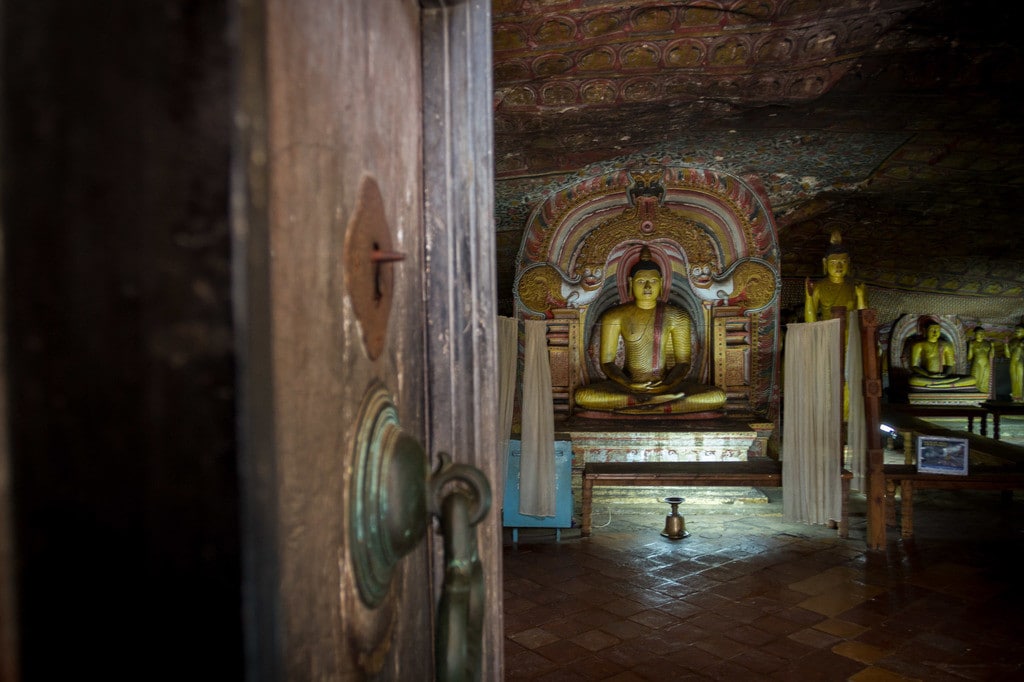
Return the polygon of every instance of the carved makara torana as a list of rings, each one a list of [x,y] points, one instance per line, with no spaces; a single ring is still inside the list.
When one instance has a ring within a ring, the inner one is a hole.
[[[607,378],[601,367],[599,321],[604,312],[633,298],[628,271],[644,251],[649,253],[663,279],[659,300],[692,320],[689,380],[719,388],[727,394],[726,411],[760,414],[773,420],[778,411],[777,354],[779,259],[775,228],[762,196],[753,189],[756,184],[730,175],[685,166],[615,171],[576,183],[554,194],[534,212],[520,248],[515,289],[517,312],[523,318],[548,319],[548,338],[556,412],[573,414],[576,389]]]

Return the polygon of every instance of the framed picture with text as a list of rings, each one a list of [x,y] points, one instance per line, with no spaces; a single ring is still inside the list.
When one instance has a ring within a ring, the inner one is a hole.
[[[968,439],[934,436],[919,436],[916,447],[918,472],[957,475],[967,475],[968,471],[969,449],[969,443]]]

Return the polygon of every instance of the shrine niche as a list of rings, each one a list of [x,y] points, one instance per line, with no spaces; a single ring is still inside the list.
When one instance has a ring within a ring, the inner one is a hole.
[[[552,195],[532,213],[518,256],[515,285],[517,316],[547,320],[549,355],[556,415],[568,417],[578,413],[574,400],[577,389],[605,380],[599,352],[600,340],[598,322],[607,311],[633,298],[628,285],[629,270],[647,252],[663,279],[660,301],[692,319],[688,381],[725,391],[724,414],[775,418],[777,412],[779,255],[774,225],[765,201],[749,182],[728,174],[688,166],[616,171],[579,182]]]
[[[892,402],[905,402],[915,405],[976,405],[989,398],[992,390],[991,373],[986,385],[979,387],[967,359],[969,337],[973,331],[957,315],[925,315],[909,314],[901,317],[893,324],[889,345],[889,362],[890,398]],[[934,367],[927,368],[929,346],[934,348],[933,356]]]

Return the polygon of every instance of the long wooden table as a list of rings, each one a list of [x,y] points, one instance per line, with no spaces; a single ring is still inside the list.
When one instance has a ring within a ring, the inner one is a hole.
[[[902,413],[915,417],[926,418],[930,417],[945,418],[966,417],[969,432],[974,432],[974,420],[980,417],[980,435],[987,436],[987,415],[991,411],[982,406],[972,405],[924,405],[894,404],[886,406],[888,412]]]
[[[916,465],[884,465],[884,472],[887,488],[887,501],[893,511],[893,524],[895,520],[895,501],[894,490],[897,485],[901,490],[899,507],[901,537],[912,538],[914,534],[913,527],[914,515],[913,508],[914,490],[922,488],[953,490],[964,489],[986,490],[1006,492],[1024,489],[1024,471],[1019,466],[995,467],[977,467],[965,476],[917,472]]]
[[[924,488],[955,490],[962,489],[996,490],[1006,492],[1024,488],[1024,447],[969,432],[945,428],[926,421],[915,413],[924,406],[915,406],[914,411],[903,409],[907,406],[886,405],[881,416],[881,423],[890,425],[904,433],[907,458],[904,464],[887,464],[883,466],[885,485],[887,525],[895,525],[896,508],[895,489],[900,488],[901,535],[907,539],[913,536],[913,508],[914,490]],[[969,447],[968,475],[919,473],[912,457],[914,435],[929,435],[967,439]],[[992,412],[987,406],[977,408]]]
[[[581,536],[591,535],[592,499],[594,485],[608,486],[697,487],[728,486],[733,487],[782,487],[782,462],[765,457],[735,462],[660,462],[586,463],[582,477],[582,505]],[[842,509],[838,529],[840,537],[848,537],[848,493],[851,474],[845,470],[842,474]]]
[[[1020,402],[998,401],[990,400],[982,403],[982,408],[992,415],[993,419],[993,436],[995,440],[1000,440],[1000,417],[1005,414],[1010,415],[1024,415],[1024,403]]]

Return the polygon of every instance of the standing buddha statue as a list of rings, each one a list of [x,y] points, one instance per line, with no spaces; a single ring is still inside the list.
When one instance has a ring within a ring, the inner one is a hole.
[[[850,254],[842,243],[841,234],[837,230],[832,232],[829,245],[823,260],[823,266],[827,277],[813,284],[808,277],[805,282],[805,309],[804,314],[805,322],[812,322],[829,319],[832,315],[831,310],[833,306],[844,306],[848,311],[864,309],[867,305],[865,285],[861,283],[855,284],[846,280],[850,270]]]

